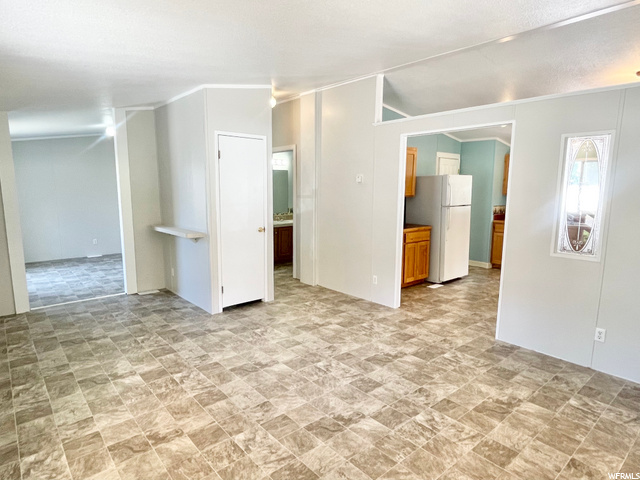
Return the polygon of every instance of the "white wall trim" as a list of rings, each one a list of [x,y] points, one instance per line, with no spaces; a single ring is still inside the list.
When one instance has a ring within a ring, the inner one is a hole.
[[[505,145],[510,147],[512,145],[511,144],[497,137],[478,137],[480,138],[475,138],[462,140],[458,140],[462,143],[476,142],[483,141],[497,141]]]
[[[400,110],[385,103],[382,103],[383,107],[387,109],[405,117],[406,118],[411,117],[410,115]]]
[[[492,268],[492,264],[487,262],[482,262],[473,260],[469,260],[469,266],[478,267],[487,269],[491,269]]]
[[[501,102],[438,112],[429,113],[406,118],[391,120],[376,125],[383,125],[433,118],[448,115],[465,113],[485,110],[490,108],[515,106],[535,102],[598,93],[618,90],[622,90],[638,86],[639,82],[636,81],[623,84],[596,88],[565,93],[552,94],[505,102]],[[454,128],[449,131],[458,131],[479,128],[477,125],[469,128]],[[491,126],[502,125],[510,122],[503,122],[490,125]],[[435,133],[445,133],[443,130]],[[513,142],[513,130],[512,132],[512,144]]]
[[[125,289],[126,294],[137,294],[137,279],[132,199],[129,163],[128,142],[126,109],[114,109],[114,118],[116,125],[116,133],[114,140],[119,212]]]
[[[383,118],[383,107],[384,75],[379,73],[376,77],[375,102],[374,119],[374,124],[382,122]]]
[[[461,143],[462,143],[462,140],[454,135],[453,133],[449,132],[442,132],[442,134]]]
[[[423,135],[443,133],[447,131],[457,131],[488,127],[497,125],[512,124],[512,142],[515,137],[516,125],[515,120],[509,120],[492,123],[479,124],[466,126],[453,127],[449,130],[444,130],[440,129],[405,133],[400,133],[399,152],[399,182],[396,219],[398,219],[396,231],[396,261],[394,297],[393,308],[398,308],[401,303],[401,285],[402,281],[401,277],[402,267],[402,232],[404,217],[404,189],[406,162],[406,149],[407,139],[411,137]],[[501,307],[501,302],[499,302],[498,307],[496,333],[496,339],[500,321]],[[507,241],[508,223],[505,218],[505,233],[503,247],[503,256],[505,251],[504,247]],[[504,275],[500,275],[499,297],[503,291]],[[509,181],[513,174],[513,168],[509,167]],[[510,196],[507,194],[506,208],[508,209]],[[513,162],[514,155],[512,147],[511,158],[511,162]],[[409,119],[415,121],[416,117]]]
[[[17,314],[28,312],[30,309],[27,285],[23,243],[18,202],[17,184],[15,178],[15,171],[11,143],[7,142],[8,155],[0,155],[0,182],[2,193],[2,201],[4,209],[7,242],[15,309]],[[9,136],[8,124],[7,120],[6,127],[7,136]],[[8,119],[5,114],[4,119]]]
[[[299,225],[297,217],[300,209],[297,192],[298,169],[297,168],[297,148],[295,144],[289,145],[272,148],[272,154],[282,152],[292,151],[293,186],[293,278],[299,279],[297,259],[297,252],[299,248],[296,239],[296,235]]]
[[[510,122],[503,122],[507,124],[511,123],[512,139],[512,144],[510,152],[510,165],[508,171],[507,183],[512,186],[512,182],[514,167],[514,161],[517,157],[515,153],[516,125],[515,119]],[[499,284],[499,289],[498,304],[496,320],[495,338],[500,339],[499,334],[502,315],[502,301],[499,300],[503,298],[505,275],[501,272]],[[501,265],[503,265],[506,251],[506,247],[509,235],[509,228],[510,224],[508,214],[505,218],[503,237],[503,243]],[[509,207],[511,198],[510,189],[507,189],[505,208],[506,211],[510,211]]]
[[[101,137],[105,136],[104,132],[100,133],[78,134],[59,135],[41,136],[11,138],[11,142],[32,141],[42,140],[63,139],[79,138],[88,137]]]
[[[220,88],[225,89],[265,89],[267,88],[272,89],[272,85],[262,84],[257,84],[253,85],[249,84],[241,84],[237,85],[229,84],[203,84],[172,97],[168,100],[159,102],[152,107],[153,109],[162,107],[174,102],[199,91],[206,89]]]

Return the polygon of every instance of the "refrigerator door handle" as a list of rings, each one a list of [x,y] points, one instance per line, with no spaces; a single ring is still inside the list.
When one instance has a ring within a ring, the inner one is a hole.
[[[447,232],[450,228],[451,212],[451,211],[451,207],[447,208],[447,227],[446,225]]]
[[[452,188],[447,178],[447,187],[448,201],[447,206],[451,206],[452,198]]]

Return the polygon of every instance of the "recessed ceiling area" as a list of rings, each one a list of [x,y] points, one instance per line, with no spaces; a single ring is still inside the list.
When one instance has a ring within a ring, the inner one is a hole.
[[[384,102],[412,115],[539,95],[636,81],[640,58],[637,25],[640,19],[639,1],[625,2],[602,0],[537,1],[515,0],[507,2],[454,0],[429,2],[414,0],[385,1],[373,0],[306,2],[286,0],[268,2],[204,1],[162,3],[146,0],[131,2],[116,0],[108,1],[35,0],[27,2],[4,2],[0,17],[0,111],[9,111],[11,132],[13,137],[102,132],[111,121],[110,112],[113,107],[156,105],[202,84],[272,85],[276,98],[284,99],[310,90],[383,71],[389,80]],[[545,31],[546,27],[577,18],[581,21]],[[511,35],[515,40],[501,44],[490,43]],[[605,10],[618,6],[627,7],[620,11]],[[597,12],[590,20],[583,17]]]

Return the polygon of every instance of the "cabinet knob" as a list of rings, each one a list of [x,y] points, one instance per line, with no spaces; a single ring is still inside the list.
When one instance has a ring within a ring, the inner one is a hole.
[[[259,227],[258,230],[258,232],[264,232],[265,230],[265,228],[263,227]]]

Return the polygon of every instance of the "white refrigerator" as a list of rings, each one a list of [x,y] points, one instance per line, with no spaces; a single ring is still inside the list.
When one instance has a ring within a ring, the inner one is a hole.
[[[432,225],[429,274],[427,281],[434,283],[440,283],[468,275],[469,259],[470,231],[472,187],[472,175],[438,175],[417,177],[416,182],[416,196],[406,198],[406,209],[405,222],[413,224]]]

